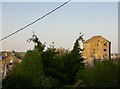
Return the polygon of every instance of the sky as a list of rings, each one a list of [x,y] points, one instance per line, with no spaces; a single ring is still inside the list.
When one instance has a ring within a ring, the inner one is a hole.
[[[33,49],[34,44],[32,42],[30,43],[27,42],[28,38],[32,38],[33,30],[43,44],[45,41],[47,46],[48,46],[53,42],[55,42],[55,47],[62,47],[68,49],[72,49],[76,39],[78,38],[80,32],[82,32],[83,35],[84,33],[84,39],[86,40],[96,35],[100,35],[109,40],[112,44],[112,50],[111,48],[112,53],[118,52],[118,3],[116,2],[70,2],[58,10],[41,20],[31,26],[16,34],[2,41],[2,47],[0,50],[9,50],[22,51],[26,51],[30,49]],[[48,12],[52,10],[63,3],[64,2],[2,2],[2,37],[6,36],[12,32],[14,32],[27,24],[42,16]]]

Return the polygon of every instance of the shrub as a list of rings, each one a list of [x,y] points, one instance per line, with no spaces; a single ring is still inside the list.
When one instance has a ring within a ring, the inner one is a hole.
[[[23,86],[24,88],[24,83],[26,87],[30,86],[37,87],[41,86],[41,77],[45,75],[44,74],[42,64],[40,59],[40,55],[36,52],[38,51],[28,51],[24,59],[20,65],[18,65],[16,71],[13,72],[9,77],[8,79],[8,76],[6,82],[4,86],[9,87],[11,84],[12,86],[15,85],[17,85],[13,87],[19,87]]]
[[[25,88],[29,87],[33,87],[33,86],[32,82],[28,79],[27,78],[26,76],[22,75],[18,75],[14,73],[12,75],[3,80],[3,85],[2,89],[11,89],[11,88],[15,89],[19,89],[22,88],[20,89],[27,87]]]
[[[119,80],[118,82],[118,67],[120,71],[120,66],[117,66],[119,65],[115,63],[111,60],[107,60],[102,62],[97,62],[95,63],[93,68],[89,69],[90,68],[86,68],[83,70],[78,72],[76,78],[78,79],[82,79],[84,81],[84,85],[87,87],[116,87],[120,86],[118,84]],[[120,75],[119,76],[120,78]]]

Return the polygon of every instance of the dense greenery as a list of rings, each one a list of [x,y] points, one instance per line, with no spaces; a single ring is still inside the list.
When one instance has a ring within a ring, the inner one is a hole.
[[[12,87],[16,88],[23,87],[36,87],[42,89],[59,89],[57,88],[61,89],[72,86],[75,82],[75,76],[78,71],[79,70],[83,68],[83,62],[82,64],[83,59],[81,56],[80,51],[82,51],[81,47],[80,49],[79,41],[82,40],[79,38],[83,36],[80,33],[80,36],[76,41],[75,43],[72,51],[69,51],[65,50],[65,52],[61,53],[55,49],[53,42],[46,50],[44,50],[45,46],[45,45],[40,42],[36,35],[32,35],[34,36],[28,40],[29,42],[32,41],[35,43],[35,47],[34,50],[28,50],[22,62],[17,66],[16,70],[10,73],[3,81],[3,88]]]
[[[107,60],[100,62],[96,62],[94,63],[94,67],[89,69],[90,68],[84,68],[81,72],[81,69],[77,74],[76,79],[82,79],[80,80],[84,81],[84,86],[89,87],[115,87],[115,88],[120,86],[119,83],[120,85],[120,62],[115,62],[112,60]]]
[[[83,36],[81,33],[80,36],[76,40],[72,50],[71,51],[65,50],[61,50],[65,52],[62,52],[58,51],[55,47],[53,42],[45,51],[45,45],[40,42],[36,35],[32,35],[34,36],[28,40],[29,42],[32,41],[35,43],[35,47],[34,50],[28,50],[26,54],[22,61],[18,66],[17,64],[16,70],[15,70],[8,75],[4,80],[3,78],[3,89],[7,89],[11,87],[17,89],[21,89],[27,87],[31,88],[44,89],[74,89],[74,87],[98,87],[98,86],[105,87],[118,87],[120,83],[120,63],[118,62],[115,63],[112,61],[95,62],[94,66],[93,68],[89,68],[85,67],[83,62],[82,53],[83,49],[81,48],[79,43],[85,41],[83,40]],[[80,85],[80,83],[82,80],[84,84]]]

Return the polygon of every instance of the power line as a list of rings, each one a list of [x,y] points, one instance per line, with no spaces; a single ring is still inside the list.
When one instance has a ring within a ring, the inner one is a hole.
[[[20,31],[21,31],[33,24],[47,16],[52,13],[66,4],[72,0],[70,0],[66,2],[54,9],[47,13],[41,17],[32,22],[28,24],[16,31],[6,36],[1,39],[0,40],[1,41],[8,38],[13,35],[19,32]]]

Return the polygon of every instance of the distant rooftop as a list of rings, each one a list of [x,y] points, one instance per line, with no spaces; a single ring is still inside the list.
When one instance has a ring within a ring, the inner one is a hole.
[[[84,43],[88,43],[94,41],[95,39],[102,38],[109,42],[111,42],[100,35],[97,36],[94,36],[84,42]]]

